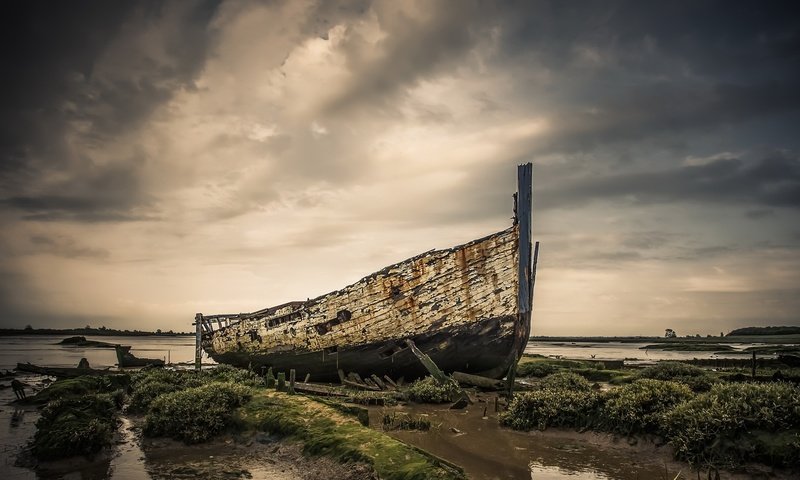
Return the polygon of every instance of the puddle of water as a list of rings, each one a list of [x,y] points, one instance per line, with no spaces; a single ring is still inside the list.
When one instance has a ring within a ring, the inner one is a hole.
[[[144,453],[141,449],[135,431],[133,424],[127,417],[121,417],[121,424],[119,428],[122,438],[118,446],[116,455],[112,458],[109,470],[111,479],[116,480],[142,480],[151,478],[147,472],[144,465]]]

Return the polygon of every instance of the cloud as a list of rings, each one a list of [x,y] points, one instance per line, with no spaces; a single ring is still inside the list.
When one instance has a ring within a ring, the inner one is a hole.
[[[734,287],[754,303],[764,300],[764,315],[784,319],[791,304],[782,293],[797,284],[795,225],[800,194],[799,140],[793,127],[800,115],[797,18],[779,3],[753,8],[712,1],[688,4],[505,2],[342,1],[288,1],[16,3],[5,8],[2,50],[12,74],[0,79],[0,221],[0,270],[9,274],[0,286],[0,306],[20,318],[44,317],[79,322],[82,315],[112,319],[183,330],[185,312],[252,309],[334,289],[371,271],[428,249],[460,243],[510,225],[516,164],[534,161],[534,232],[542,247],[536,323],[539,333],[585,332],[613,322],[628,331],[727,315],[732,323],[754,318],[755,307],[739,313],[718,305],[722,289]]]
[[[800,208],[800,158],[777,153],[754,162],[732,159],[715,160],[701,165],[680,165],[666,170],[638,173],[616,174],[598,178],[584,178],[566,183],[558,187],[545,187],[541,195],[544,204],[549,207],[565,208],[595,200],[622,200],[629,203],[659,203],[678,202],[701,203],[737,203],[752,207],[760,206]]]
[[[139,189],[143,154],[137,147],[119,145],[120,138],[133,135],[150,116],[180,88],[191,88],[192,80],[204,62],[209,36],[207,23],[215,9],[215,2],[156,2],[149,4],[130,2],[87,2],[80,8],[74,5],[27,2],[13,6],[3,31],[14,39],[4,42],[4,59],[15,66],[15,74],[4,76],[0,88],[8,101],[0,114],[0,202],[8,207],[22,210],[28,218],[53,220],[62,218],[81,221],[117,221],[136,217],[147,205],[147,195]]]

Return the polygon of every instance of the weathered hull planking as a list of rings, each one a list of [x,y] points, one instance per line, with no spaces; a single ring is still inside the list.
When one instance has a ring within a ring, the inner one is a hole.
[[[505,230],[454,248],[431,251],[390,266],[340,290],[303,302],[293,302],[248,314],[197,316],[202,348],[217,362],[252,368],[271,367],[279,371],[293,368],[302,379],[308,373],[314,381],[333,381],[339,378],[338,371],[354,372],[364,377],[372,375],[413,378],[424,375],[426,370],[404,341],[410,339],[445,372],[459,371],[501,379],[522,354],[530,332],[530,304],[532,292],[528,209],[528,222],[516,222]],[[525,257],[520,260],[520,245],[527,249]],[[529,232],[520,240],[521,228]]]

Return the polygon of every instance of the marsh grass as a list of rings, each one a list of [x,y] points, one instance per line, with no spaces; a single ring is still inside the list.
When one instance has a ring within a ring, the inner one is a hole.
[[[641,377],[628,384],[603,392],[594,392],[575,375],[559,372],[544,378],[534,390],[515,395],[506,411],[501,414],[501,423],[515,429],[526,430],[559,427],[586,428],[625,434],[659,434],[673,446],[677,457],[698,466],[734,468],[744,463],[754,461],[787,468],[800,468],[800,387],[781,382],[765,383],[721,383],[712,378],[707,391],[701,391],[708,383],[707,373],[699,368],[681,364],[669,363],[657,368],[644,369]],[[654,375],[665,379],[646,378]]]
[[[420,403],[442,403],[451,402],[460,394],[461,390],[456,381],[448,377],[448,382],[443,384],[437,382],[434,378],[427,376],[412,383],[407,390],[406,393],[409,400]]]
[[[604,394],[600,403],[598,426],[602,429],[628,435],[637,433],[660,432],[660,420],[662,415],[679,404],[688,400],[692,397],[692,391],[685,385],[677,382],[648,379],[640,379],[631,383],[609,391]]]
[[[430,430],[431,426],[430,420],[422,416],[413,417],[407,413],[401,412],[389,412],[382,415],[382,426],[384,430],[418,430],[425,431]]]
[[[342,462],[357,461],[372,464],[380,478],[393,480],[458,479],[465,478],[462,471],[432,456],[381,433],[366,427],[347,415],[343,415],[327,406],[302,396],[291,396],[276,392],[260,391],[236,413],[236,420],[241,428],[267,432],[296,439],[303,442],[305,454],[330,456]]]
[[[634,378],[643,379],[643,378],[667,381],[673,381],[683,383],[696,392],[704,392],[709,391],[714,384],[718,383],[718,378],[708,371],[700,367],[678,362],[669,362],[665,361],[643,369],[635,374]]]
[[[749,461],[759,461],[779,466],[800,467],[800,388],[785,383],[753,384],[715,384],[709,392],[701,394],[665,413],[661,420],[661,429],[674,447],[678,457],[698,464],[722,465],[730,467]]]
[[[37,429],[30,444],[31,451],[38,460],[54,460],[79,455],[92,455],[111,445],[117,429],[118,413],[125,399],[124,389],[130,379],[127,375],[116,375],[99,377],[88,376],[59,380],[37,394],[32,401],[36,403],[46,403],[36,424]]]
[[[622,383],[629,380],[632,373],[629,371],[614,369],[607,369],[605,364],[601,362],[592,362],[586,361],[553,359],[545,357],[539,356],[526,355],[520,362],[517,367],[517,377],[543,378],[560,371],[568,371],[574,373],[594,382],[603,382]]]
[[[147,436],[165,436],[191,444],[203,442],[224,431],[233,424],[233,410],[243,404],[252,395],[250,387],[229,382],[210,382],[203,385],[161,395],[152,402],[146,417],[143,432]]]

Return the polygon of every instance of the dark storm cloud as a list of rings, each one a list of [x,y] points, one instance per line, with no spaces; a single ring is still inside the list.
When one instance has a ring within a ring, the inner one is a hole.
[[[116,136],[130,133],[178,88],[191,88],[193,77],[202,65],[209,38],[207,24],[216,7],[216,1],[181,4],[177,2],[43,2],[33,1],[4,4],[2,57],[14,74],[0,76],[0,89],[4,98],[0,119],[0,204],[23,211],[30,218],[98,221],[123,219],[135,216],[129,209],[144,206],[147,196],[137,189],[139,158],[107,158],[97,162],[84,157],[78,149],[101,147]],[[156,46],[136,38],[159,21],[164,24]],[[43,182],[49,175],[61,178],[55,186]]]
[[[514,93],[524,100],[526,91],[536,90],[538,94],[527,95],[531,110],[537,114],[549,113],[553,129],[547,137],[534,139],[524,150],[525,155],[587,151],[612,143],[644,141],[653,138],[681,135],[800,110],[800,95],[796,86],[800,81],[800,24],[789,3],[776,2],[763,5],[723,2],[663,2],[657,5],[644,2],[585,2],[578,8],[563,2],[524,2],[500,19],[500,48],[492,63],[499,68],[513,68],[522,80]]]
[[[566,183],[558,187],[545,186],[541,193],[544,206],[564,208],[596,200],[623,200],[635,203],[670,203],[677,202],[741,204],[751,206],[762,206],[800,208],[800,158],[775,154],[754,162],[747,162],[737,159],[721,159],[702,165],[685,165],[653,172],[620,174],[597,178],[588,178]]]

